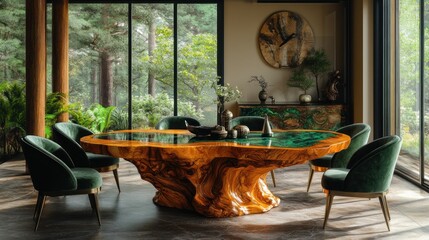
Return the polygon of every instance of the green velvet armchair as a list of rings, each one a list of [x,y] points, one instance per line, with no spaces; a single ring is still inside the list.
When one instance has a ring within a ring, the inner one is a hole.
[[[73,163],[70,157],[62,147],[51,140],[36,136],[29,135],[22,138],[21,144],[34,188],[38,191],[37,201],[33,217],[36,222],[34,230],[37,231],[47,195],[53,197],[67,195],[88,194],[91,206],[96,213],[99,225],[101,225],[98,200],[98,194],[102,184],[102,179],[100,175],[96,170],[89,168],[76,168]]]
[[[263,129],[265,118],[260,116],[239,116],[232,119],[231,119],[230,123],[230,127],[232,128],[238,125],[246,125],[249,129],[251,131],[262,131]],[[273,183],[273,186],[276,187],[275,176],[274,171],[272,170],[270,171]],[[270,123],[271,128],[273,128],[273,126],[271,122]]]
[[[80,125],[74,123],[68,122],[55,123],[52,129],[53,136],[53,140],[58,143],[61,147],[65,149],[70,156],[75,166],[80,167],[90,167],[95,169],[100,172],[113,172],[117,187],[120,193],[119,177],[118,174],[119,163],[119,159],[111,156],[91,153],[84,150],[80,145],[80,139],[85,136],[94,134],[92,131]]]
[[[398,157],[402,142],[400,137],[394,135],[377,139],[372,142],[367,144],[356,151],[353,155],[345,168],[332,168],[326,171],[322,178],[322,186],[326,194],[326,203],[325,216],[323,228],[325,228],[333,201],[334,196],[344,196],[364,198],[378,198],[381,206],[388,230],[390,231],[389,221],[390,215],[386,197],[389,189]]]
[[[185,126],[185,122],[186,120],[189,125],[195,126],[199,126],[201,125],[199,121],[191,117],[177,116],[169,116],[171,117],[166,117],[162,119],[156,124],[155,129],[163,130],[170,129],[187,129],[186,124]]]
[[[258,116],[239,116],[232,119],[231,118],[230,124],[231,128],[238,125],[246,125],[249,129],[251,131],[262,131],[264,123],[264,117]],[[272,128],[272,124],[270,122],[270,124]]]
[[[351,141],[347,149],[345,149],[332,155],[327,155],[320,158],[309,161],[309,175],[308,179],[307,192],[309,192],[310,187],[312,180],[314,172],[324,172],[330,168],[340,168],[345,167],[353,154],[361,147],[367,143],[370,133],[371,129],[369,125],[362,123],[356,123],[349,125],[345,126],[338,129],[337,132],[349,135],[351,139]]]

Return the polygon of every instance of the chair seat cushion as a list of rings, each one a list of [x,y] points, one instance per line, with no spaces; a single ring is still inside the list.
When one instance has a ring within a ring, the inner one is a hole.
[[[329,190],[335,190],[342,191],[344,188],[344,182],[347,175],[350,170],[351,169],[341,168],[333,168],[335,169],[330,169],[325,172],[324,172],[321,183],[323,188]]]
[[[77,180],[77,190],[84,189],[88,189],[97,188],[102,186],[102,180],[101,176],[99,172],[91,168],[75,168],[71,169]]]
[[[96,154],[92,153],[86,152],[88,159],[90,163],[90,167],[96,168],[114,165],[117,164],[119,164],[119,158],[117,158],[107,155]]]
[[[326,155],[322,157],[317,159],[311,160],[308,162],[312,165],[316,166],[329,168],[331,165],[331,160],[333,155]]]

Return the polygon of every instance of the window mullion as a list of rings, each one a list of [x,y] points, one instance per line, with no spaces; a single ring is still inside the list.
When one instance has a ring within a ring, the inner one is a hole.
[[[177,22],[178,24],[177,17],[178,17],[177,10],[177,3],[175,3],[174,6],[174,37],[173,41],[174,49],[174,80],[173,78],[174,84],[174,110],[174,116],[177,116],[178,114],[178,103],[177,105],[178,99],[178,85],[177,87],[178,81],[178,72],[177,74],[178,68],[178,37],[177,33],[178,33],[177,29],[178,27]]]
[[[419,99],[420,103],[420,115],[419,113],[420,121],[419,120],[420,127],[420,140],[419,138],[420,144],[420,183],[424,185],[424,160],[425,156],[424,141],[424,114],[424,77],[424,20],[424,0],[420,0],[420,29],[419,39],[420,61],[419,63],[420,67],[419,85],[420,89],[420,95]]]

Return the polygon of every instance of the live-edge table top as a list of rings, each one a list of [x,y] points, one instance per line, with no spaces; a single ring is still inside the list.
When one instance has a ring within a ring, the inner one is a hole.
[[[223,139],[219,140],[202,137],[197,137],[186,130],[150,130],[125,130],[87,136],[81,139],[81,144],[86,151],[120,157],[134,164],[138,170],[142,179],[151,183],[157,190],[152,202],[158,205],[195,211],[205,216],[212,217],[230,217],[265,212],[279,205],[280,199],[272,194],[265,182],[265,178],[268,172],[275,169],[304,163],[309,160],[340,151],[348,147],[350,140],[349,136],[339,133],[327,131],[305,130],[283,130],[275,131],[273,137],[261,137],[261,132],[253,132],[245,139]]]
[[[265,149],[264,153],[276,152],[275,156],[276,160],[286,159],[291,160],[291,156],[300,157],[305,161],[329,154],[337,152],[347,147],[351,138],[347,135],[331,131],[307,130],[276,130],[272,137],[261,137],[261,132],[251,132],[247,138],[227,139],[215,139],[208,137],[198,137],[186,130],[160,130],[148,129],[146,130],[125,130],[105,133],[88,136],[81,139],[81,145],[88,151],[116,156],[125,158],[134,156],[133,153],[135,149],[148,148],[163,148],[176,149],[177,152],[188,153],[192,148],[198,151],[202,148],[222,148],[224,152],[231,147],[233,152],[246,151],[258,151]],[[267,155],[265,159],[271,159]],[[286,154],[284,157],[282,153]]]

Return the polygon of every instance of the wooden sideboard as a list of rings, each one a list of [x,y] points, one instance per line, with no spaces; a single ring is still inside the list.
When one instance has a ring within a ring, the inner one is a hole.
[[[303,105],[298,103],[272,104],[246,103],[238,103],[239,111],[239,116],[263,116],[268,115],[269,119],[275,127],[282,129],[312,129],[331,130],[335,130],[344,125],[346,120],[345,115],[346,110],[345,105],[341,104],[322,103]]]

